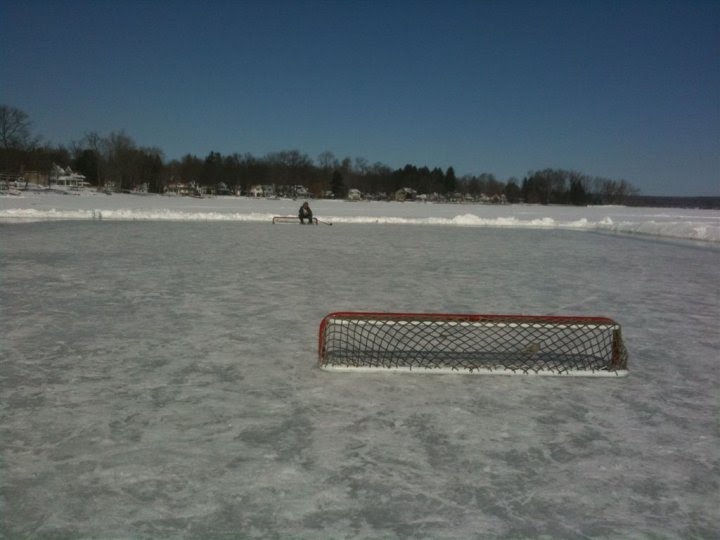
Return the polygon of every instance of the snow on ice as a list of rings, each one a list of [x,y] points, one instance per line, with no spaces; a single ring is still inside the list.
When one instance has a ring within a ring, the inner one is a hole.
[[[0,198],[0,365],[1,537],[30,538],[715,538],[719,529],[720,467],[718,417],[720,328],[720,213],[716,211],[612,207],[587,208],[311,201],[315,216],[336,226],[272,225],[272,215],[295,215],[301,201],[228,198],[196,199],[126,195],[67,196],[40,194]],[[317,327],[324,314],[340,310],[555,314],[609,316],[621,323],[630,358],[628,377],[605,379],[401,374],[337,374],[316,369]]]

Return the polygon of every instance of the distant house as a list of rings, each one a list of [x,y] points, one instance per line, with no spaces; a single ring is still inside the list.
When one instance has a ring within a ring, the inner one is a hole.
[[[249,197],[259,198],[264,197],[275,197],[275,190],[273,185],[253,185],[249,191],[248,194]]]
[[[220,182],[216,185],[215,192],[218,195],[231,195],[232,193],[230,189],[228,187],[224,182]]]
[[[409,188],[402,188],[395,192],[395,200],[398,201],[415,200],[417,196],[416,190]]]
[[[50,183],[50,187],[61,189],[66,189],[79,190],[88,187],[90,184],[86,181],[86,177],[83,175],[78,173],[74,173],[70,167],[64,169],[56,164],[53,164],[49,178]]]
[[[164,193],[171,195],[190,196],[197,197],[201,196],[201,193],[195,182],[183,183],[185,182],[174,182],[165,186]]]
[[[362,199],[362,193],[357,189],[353,188],[348,191],[347,199],[350,201],[358,201]]]

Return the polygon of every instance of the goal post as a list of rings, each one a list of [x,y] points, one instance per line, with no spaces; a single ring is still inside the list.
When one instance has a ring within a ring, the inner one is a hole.
[[[617,376],[626,375],[628,355],[624,344],[620,325],[611,319],[603,317],[471,314],[354,312],[333,312],[322,319],[319,330],[318,363],[322,369],[341,371],[413,371],[435,373],[526,374],[546,375]]]

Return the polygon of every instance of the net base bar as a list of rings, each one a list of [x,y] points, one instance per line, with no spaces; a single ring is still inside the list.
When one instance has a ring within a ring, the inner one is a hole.
[[[321,323],[319,334],[319,367],[334,371],[400,371],[430,373],[514,374],[576,376],[622,376],[627,374],[627,352],[623,343],[619,323],[604,317],[402,313],[336,312],[326,316]]]
[[[272,219],[272,223],[275,224],[279,223],[280,224],[297,224],[301,222],[298,216],[274,216]],[[318,225],[318,219],[314,217],[312,219],[313,224]],[[304,218],[307,219],[309,218]]]
[[[333,372],[358,373],[385,373],[389,372],[404,373],[436,374],[451,375],[489,375],[522,376],[546,376],[569,377],[623,377],[628,375],[628,370],[615,370],[611,371],[593,370],[578,370],[557,372],[547,371],[521,371],[502,367],[494,368],[479,368],[472,370],[462,370],[445,367],[434,368],[414,367],[388,367],[356,366],[322,365],[321,370]]]

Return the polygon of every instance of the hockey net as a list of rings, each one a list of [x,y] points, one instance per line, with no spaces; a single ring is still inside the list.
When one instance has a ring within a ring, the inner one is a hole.
[[[275,216],[271,219],[273,224],[279,223],[280,224],[296,224],[300,222],[300,221],[298,216]],[[318,225],[318,219],[313,216],[312,221],[313,224]]]
[[[414,371],[440,373],[458,373],[621,376],[627,374],[628,355],[623,342],[620,325],[611,319],[602,317],[401,313],[336,312],[328,315],[321,322],[319,332],[319,366],[326,370],[369,371]]]

